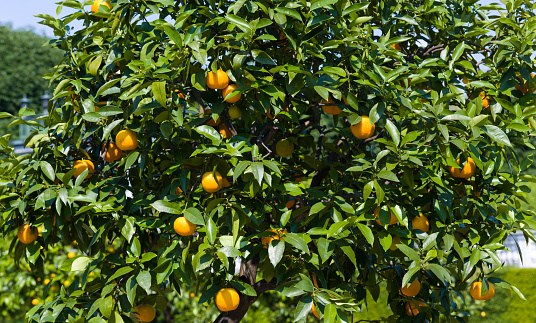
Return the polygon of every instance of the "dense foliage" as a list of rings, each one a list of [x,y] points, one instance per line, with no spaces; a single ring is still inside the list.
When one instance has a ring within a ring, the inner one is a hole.
[[[81,253],[62,262],[61,269],[75,276],[73,282],[27,313],[28,321],[131,322],[140,303],[157,307],[157,321],[172,321],[171,301],[185,285],[201,294],[199,302],[211,304],[219,289],[231,287],[241,292],[237,309],[221,313],[215,322],[238,322],[262,293],[272,290],[298,299],[293,319],[303,322],[315,312],[326,322],[350,322],[353,313],[365,309],[367,294],[377,300],[383,283],[393,314],[384,321],[421,322],[434,317],[463,321],[467,313],[461,309],[459,297],[475,281],[483,281],[482,295],[493,285],[498,289],[518,289],[491,274],[501,265],[496,253],[510,232],[522,230],[527,239],[535,240],[529,229],[535,229],[534,212],[520,207],[535,177],[523,173],[532,163],[532,154],[520,160],[513,147],[530,147],[529,133],[536,125],[532,75],[535,20],[531,1],[505,1],[505,6],[480,7],[475,0],[365,1],[231,1],[117,0],[93,13],[80,1],[59,1],[80,11],[59,19],[41,15],[58,37],[53,44],[66,52],[54,71],[53,81],[58,81],[45,125],[25,141],[35,151],[8,173],[14,180],[4,182],[2,231],[9,233],[26,223],[43,228],[43,236],[26,245],[13,238],[12,254],[18,263],[23,257],[37,273],[47,272],[49,247],[76,244]],[[85,28],[72,34],[66,26],[73,19],[83,20]],[[234,92],[226,85],[225,78],[237,85]]]

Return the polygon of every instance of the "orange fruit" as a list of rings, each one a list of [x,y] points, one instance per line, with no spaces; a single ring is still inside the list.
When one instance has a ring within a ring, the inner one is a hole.
[[[132,150],[137,148],[139,144],[139,142],[137,138],[137,133],[131,130],[125,129],[126,130],[121,130],[116,136],[115,141],[118,148],[125,151]]]
[[[174,91],[177,95],[178,97],[182,99],[186,99],[186,96],[177,89],[174,90]]]
[[[381,208],[380,206],[377,206],[374,211],[374,213],[377,219],[376,221],[379,225],[383,226],[379,218],[379,215]],[[395,215],[391,212],[391,218],[389,224],[390,225],[396,224],[398,221],[398,220]],[[387,204],[390,208],[390,204],[388,203]]]
[[[202,181],[201,181],[203,189],[207,192],[212,193],[214,193],[218,191],[222,188],[223,184],[223,179],[220,173],[215,171],[215,175],[213,172],[205,172],[202,176]]]
[[[215,297],[215,303],[219,310],[223,312],[227,312],[235,310],[239,305],[240,301],[240,297],[237,291],[233,288],[221,288],[217,293]]]
[[[234,91],[241,86],[237,85],[238,84],[230,84],[223,89],[222,94],[222,95],[226,102],[231,103],[236,103],[241,97],[241,93],[238,94],[230,98],[226,99],[225,98]]]
[[[276,154],[281,157],[289,157],[292,153],[294,149],[294,146],[292,142],[288,139],[281,139],[276,145]]]
[[[515,88],[520,91],[524,94],[526,94],[528,91],[528,81],[527,83],[519,73],[517,76],[521,81],[521,85],[516,83]],[[531,78],[534,78],[535,73],[532,73],[531,76]],[[531,79],[529,82],[532,81]]]
[[[291,209],[296,203],[296,199],[292,198],[285,204],[285,205],[287,209]]]
[[[229,117],[234,120],[235,119],[237,119],[241,117],[241,111],[239,107],[235,105],[234,105],[230,107],[228,111]]]
[[[221,122],[221,120],[218,116],[218,118],[215,122],[212,117],[207,121],[207,125],[213,127],[219,125]],[[208,109],[204,112],[209,116],[211,116],[211,109]]]
[[[192,292],[189,294],[190,298],[194,298],[195,296],[196,295]]]
[[[51,273],[50,276],[51,279],[53,279],[57,276],[56,275],[55,273]]]
[[[76,255],[76,253],[74,252],[69,252],[67,255],[67,256],[69,259],[75,257]]]
[[[421,309],[425,307],[426,307],[426,303],[417,300],[417,301],[411,300],[413,301],[408,302],[405,306],[407,314],[415,316],[419,314],[419,308]]]
[[[261,237],[261,242],[264,246],[266,249],[268,246],[272,240],[280,240],[284,241],[285,240],[281,237],[288,233],[289,232],[285,229],[281,229],[279,228],[277,229],[269,229],[265,231],[268,232],[272,232],[276,234],[274,235],[273,235],[265,237]]]
[[[111,4],[107,1],[99,0],[95,0],[91,7],[91,11],[94,13],[98,12],[101,5],[104,6],[109,7],[107,8],[111,9]]]
[[[483,106],[484,108],[488,108],[490,105],[490,100],[486,98],[485,98],[481,101],[483,102]]]
[[[121,159],[122,155],[122,150],[118,148],[116,144],[112,142],[107,145],[107,147],[103,146],[103,152],[106,148],[106,154],[105,152],[104,160],[109,163],[111,163]]]
[[[227,180],[228,179],[224,177],[222,180],[222,187],[226,188],[227,187],[231,187],[231,186],[230,182]]]
[[[389,249],[392,251],[394,251],[398,249],[397,244],[400,244],[401,240],[400,241],[400,236],[394,236],[392,237],[392,241],[391,245]]]
[[[209,71],[206,78],[206,86],[212,89],[224,89],[228,86],[229,82],[229,78],[228,76],[223,70],[219,69],[216,73]]]
[[[370,120],[368,116],[362,116],[362,120],[358,123],[354,125],[352,125],[350,130],[355,137],[359,139],[366,139],[370,137],[374,134],[375,129],[375,125],[370,123]]]
[[[35,306],[39,304],[39,300],[37,299],[33,299],[31,303]]]
[[[45,279],[43,283],[45,284],[43,285],[48,285],[50,283],[50,279],[46,278],[48,279]]]
[[[89,160],[79,160],[74,163],[73,168],[75,169],[75,173],[73,175],[76,179],[83,172],[87,169],[88,169],[88,176],[87,174],[86,179],[90,178],[94,172],[94,164]]]
[[[481,293],[482,286],[482,282],[475,282],[471,285],[470,292],[471,296],[476,300],[488,300],[492,298],[494,296],[495,292],[494,286],[490,283],[488,281],[488,291],[483,296]]]
[[[476,165],[473,159],[469,157],[468,157],[463,168],[461,169],[459,168],[455,168],[451,166],[449,167],[449,171],[452,176],[456,178],[469,178],[473,176],[476,170]],[[455,160],[459,166],[460,159]]]
[[[228,139],[232,138],[232,134],[226,125],[222,124],[219,127],[219,132],[221,136],[227,139]]]
[[[400,291],[401,294],[406,296],[413,297],[417,295],[420,292],[421,288],[421,284],[418,279],[415,279],[409,286],[405,286],[401,287],[399,291]]]
[[[156,312],[155,308],[151,305],[144,304],[142,305],[138,305],[135,309],[135,314],[139,322],[149,322],[153,321],[156,316]]]
[[[389,46],[396,50],[400,51],[401,50],[401,46],[397,43],[398,44],[392,44]]]
[[[174,229],[176,233],[182,236],[191,236],[196,230],[197,225],[192,223],[189,221],[184,217],[178,217],[174,222]]]
[[[341,113],[343,111],[336,105],[323,105],[322,108],[325,113],[329,115],[337,115]],[[324,104],[335,103],[332,97],[331,96],[327,99],[329,100],[322,100],[322,104]]]
[[[313,315],[317,318],[320,318],[318,312],[317,312],[315,307],[313,302],[312,307],[312,311]]]
[[[420,230],[424,232],[428,232],[429,228],[429,222],[426,216],[421,213],[416,217],[412,220],[412,230]]]
[[[25,244],[29,244],[35,241],[38,237],[38,230],[34,227],[32,227],[28,224],[24,224],[19,227],[17,233],[18,238],[21,243]]]

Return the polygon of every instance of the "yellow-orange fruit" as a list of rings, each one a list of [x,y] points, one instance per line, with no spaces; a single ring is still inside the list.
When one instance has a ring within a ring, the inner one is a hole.
[[[189,221],[184,217],[178,217],[174,222],[174,229],[176,233],[182,236],[190,236],[196,231],[197,225]]]
[[[476,170],[476,165],[473,159],[469,157],[468,157],[464,166],[462,169],[453,167],[451,166],[449,167],[449,171],[452,176],[456,178],[469,178],[473,176]],[[460,159],[455,160],[458,164],[460,163]]]
[[[351,126],[350,129],[352,133],[356,138],[361,139],[366,139],[370,137],[374,134],[375,129],[375,125],[370,123],[370,120],[368,116],[362,116],[362,120],[358,123]]]
[[[426,303],[416,300],[418,301],[411,300],[410,302],[406,303],[405,307],[408,315],[412,315],[415,316],[419,314],[419,308],[421,308],[426,307]]]
[[[131,130],[125,129],[126,130],[122,130],[116,135],[115,142],[119,149],[123,150],[124,151],[132,150],[137,148],[139,144],[139,142],[137,138],[137,133]]]
[[[343,111],[336,105],[323,105],[322,108],[325,113],[329,115],[337,115],[341,113]],[[322,104],[326,104],[335,103],[332,97],[331,96],[327,99],[329,100],[322,100]]]
[[[265,246],[263,247],[267,248],[271,241],[281,239],[283,242],[284,240],[283,236],[289,232],[285,229],[268,229],[267,232],[272,232],[276,234],[274,234],[266,237],[262,237],[261,239],[261,243]]]
[[[98,12],[101,5],[104,6],[109,7],[107,8],[111,9],[111,4],[107,1],[99,0],[95,0],[91,7],[91,11],[94,13]]]
[[[223,124],[222,123],[219,127],[219,132],[221,136],[227,139],[228,139],[232,138],[232,134],[227,126]]]
[[[233,288],[221,288],[217,293],[215,297],[215,301],[216,305],[220,311],[225,312],[232,311],[239,307],[240,299],[238,292]]]
[[[235,84],[230,84],[222,91],[222,95],[226,102],[231,103],[236,103],[241,97],[241,93],[238,94],[233,96],[233,97],[226,99],[225,98],[239,87],[239,85]]]
[[[427,217],[421,213],[416,217],[412,220],[412,230],[420,230],[424,232],[428,232],[429,228],[429,222]]]
[[[202,181],[201,181],[203,189],[207,192],[212,193],[214,193],[218,191],[222,188],[223,184],[223,179],[220,173],[219,172],[215,172],[215,177],[213,172],[205,172],[202,176]]]
[[[75,169],[75,173],[72,175],[76,178],[82,174],[87,168],[88,171],[88,176],[87,174],[86,179],[90,178],[94,172],[94,164],[89,160],[79,160],[74,163],[73,168]]]
[[[18,238],[21,243],[25,244],[29,244],[35,241],[38,237],[38,230],[34,227],[32,227],[28,224],[24,224],[19,227],[17,233]]]
[[[156,312],[155,308],[151,305],[144,304],[142,305],[138,305],[135,309],[135,314],[139,322],[150,322],[154,320],[156,316]]]
[[[293,154],[292,153],[294,149],[294,146],[292,142],[288,139],[281,139],[276,145],[276,154],[281,157],[288,157]]]
[[[379,225],[383,225],[382,224],[379,218],[379,215],[381,208],[380,206],[377,206],[374,211],[374,213],[377,219],[376,221]],[[391,212],[391,218],[389,224],[390,225],[392,225],[398,223],[398,220],[395,215]],[[388,203],[387,204],[390,208],[390,204]]]
[[[104,160],[109,163],[111,163],[121,159],[122,155],[122,150],[118,148],[116,144],[112,142],[107,145],[103,147],[103,151],[106,150],[106,152],[104,156]]]
[[[228,86],[229,82],[229,78],[228,76],[223,70],[219,69],[216,73],[209,71],[206,78],[206,86],[212,89],[224,89]]]
[[[418,279],[415,279],[409,286],[405,286],[400,288],[400,292],[401,294],[406,296],[413,297],[417,295],[420,292],[421,288],[421,284]]]
[[[475,282],[471,285],[470,292],[471,296],[476,300],[488,300],[490,299],[494,296],[495,292],[494,286],[492,284],[488,282],[488,290],[483,296],[481,293],[482,286],[482,282]]]

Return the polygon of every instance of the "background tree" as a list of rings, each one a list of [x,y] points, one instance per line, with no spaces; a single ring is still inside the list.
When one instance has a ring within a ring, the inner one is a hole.
[[[519,0],[506,2],[506,8],[477,6],[476,1],[416,1],[383,0],[376,3],[326,0],[311,3],[258,1],[216,2],[159,0],[155,1],[118,1],[90,9],[77,0],[59,3],[81,10],[61,19],[41,15],[58,37],[54,45],[67,51],[51,80],[58,81],[46,126],[26,140],[34,150],[15,172],[4,198],[3,232],[12,232],[24,224],[43,227],[42,239],[26,229],[12,243],[16,262],[23,256],[38,273],[45,272],[47,247],[75,242],[82,253],[63,262],[60,268],[77,276],[46,304],[36,306],[27,315],[27,320],[94,321],[171,320],[170,299],[185,285],[201,294],[199,303],[214,302],[222,312],[215,322],[238,322],[263,293],[274,290],[287,297],[298,297],[294,321],[305,321],[311,311],[327,322],[351,322],[353,313],[365,309],[367,293],[377,300],[383,283],[393,312],[385,321],[422,322],[429,318],[464,319],[457,296],[479,282],[480,292],[470,291],[475,298],[484,299],[495,289],[517,289],[491,274],[501,265],[496,253],[510,232],[521,230],[532,241],[533,211],[520,208],[532,177],[521,173],[531,165],[533,157],[519,159],[513,147],[530,146],[528,122],[534,127],[532,3]],[[85,28],[71,35],[65,26],[73,19],[85,20]],[[489,16],[489,10],[501,10],[501,17]]]

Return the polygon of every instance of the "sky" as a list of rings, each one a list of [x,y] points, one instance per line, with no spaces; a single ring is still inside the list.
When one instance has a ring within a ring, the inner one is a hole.
[[[33,16],[37,14],[48,14],[58,18],[56,11],[57,5],[54,3],[60,0],[0,0],[2,3],[2,8],[0,11],[0,24],[11,24],[14,29],[30,29],[40,35],[46,35],[50,37],[53,37],[52,29],[46,26],[37,23],[42,19]],[[70,8],[63,8],[60,17],[72,12]],[[481,0],[480,4],[488,4],[494,2],[501,2],[498,0]],[[73,22],[73,27],[77,28],[78,26]],[[89,10],[89,5],[87,9]]]

